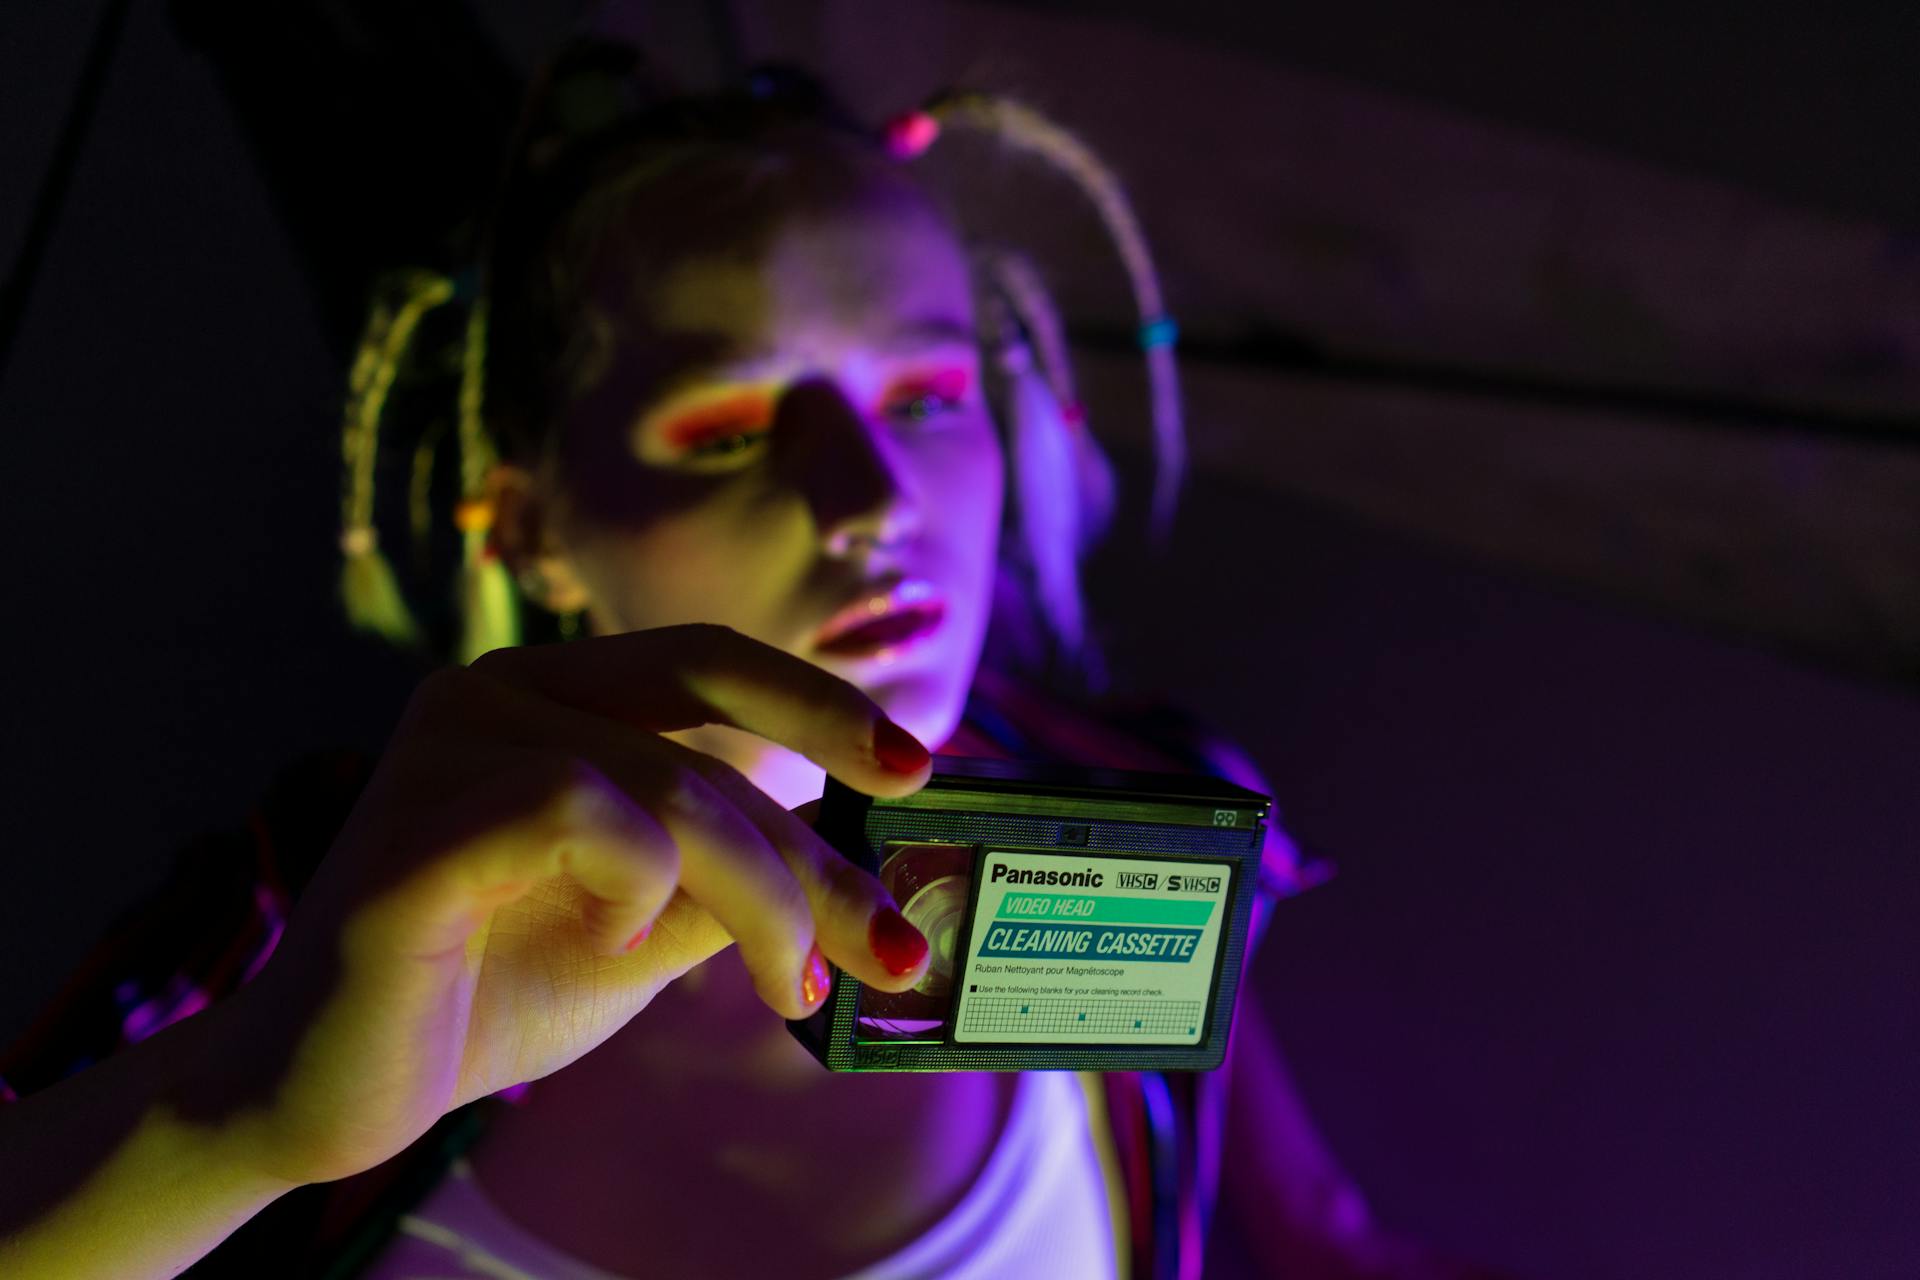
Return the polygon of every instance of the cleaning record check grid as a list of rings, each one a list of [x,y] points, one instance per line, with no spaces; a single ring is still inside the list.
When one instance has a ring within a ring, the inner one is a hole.
[[[967,1002],[961,1024],[962,1031],[981,1033],[1008,1031],[1093,1033],[1117,1038],[1133,1035],[1196,1035],[1204,1006],[1199,1001],[1149,1002],[1094,1000],[1022,999],[1015,997],[984,997]]]

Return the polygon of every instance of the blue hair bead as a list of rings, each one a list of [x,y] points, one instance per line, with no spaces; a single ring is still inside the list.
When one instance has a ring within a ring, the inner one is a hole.
[[[1178,335],[1178,325],[1170,316],[1160,316],[1142,325],[1139,331],[1139,341],[1143,350],[1150,350],[1156,347],[1174,345]]]

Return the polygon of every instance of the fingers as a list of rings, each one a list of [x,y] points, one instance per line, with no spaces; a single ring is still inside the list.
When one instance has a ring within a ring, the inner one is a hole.
[[[825,971],[809,964],[811,947],[864,983],[895,992],[908,989],[925,974],[927,940],[900,916],[894,901],[877,879],[851,862],[729,764],[682,745],[557,708],[551,714],[576,722],[562,730],[613,782],[635,796],[657,818],[680,852],[682,888],[716,917],[735,939],[762,999],[785,1018],[809,1015],[826,995]]]
[[[927,942],[898,915],[895,903],[876,879],[851,863],[731,766],[675,743],[656,739],[647,752],[599,727],[602,739],[587,754],[615,784],[637,795],[679,851],[681,888],[733,937],[762,1001],[785,1018],[802,1018],[816,1010],[829,992],[828,974],[812,955],[815,950],[863,982],[890,990],[906,990],[924,974]]]
[[[842,781],[869,794],[906,795],[923,785],[930,768],[929,754],[857,687],[801,659],[722,627],[695,625],[576,641],[564,646],[499,651],[447,676],[423,713],[444,732],[482,734],[527,750],[577,756],[590,763],[652,821],[678,857],[680,885],[736,940],[761,998],[785,1018],[805,1017],[825,998],[825,972],[813,949],[862,981],[886,990],[907,990],[925,973],[927,941],[903,920],[879,881],[855,867],[733,768],[658,735],[711,722],[730,725],[788,747],[813,760]],[[594,935],[631,925],[622,943],[644,926],[631,901],[612,896]]]
[[[583,921],[598,955],[619,956],[632,952],[677,888],[732,937],[763,1001],[785,1018],[803,1018],[815,1010],[828,992],[824,965],[810,961],[816,932],[815,900],[756,819],[704,775],[699,762],[728,773],[725,765],[676,744],[579,717],[572,739],[586,748],[577,756],[527,752],[443,806],[438,822],[412,837],[428,853],[421,867],[398,885],[384,916],[400,933],[398,946],[415,958],[448,958],[464,951],[491,914],[550,876],[568,875],[584,890]],[[850,882],[815,888],[820,902],[840,920],[864,910],[880,886]],[[750,792],[781,819],[794,820],[736,773],[734,789]],[[835,951],[847,955],[850,923],[835,932]]]
[[[876,878],[853,864],[814,833],[809,822],[820,802],[811,802],[790,813],[728,765],[688,752],[701,760],[703,774],[712,786],[754,823],[804,893],[811,919],[814,940],[827,958],[864,984],[891,991],[906,991],[926,973],[928,941],[899,915],[896,903]]]
[[[719,625],[695,624],[577,640],[567,644],[496,650],[475,661],[469,671],[552,702],[657,734],[714,723],[735,726],[801,753],[841,781],[870,795],[903,796],[923,786],[930,769],[928,752],[855,685],[800,658]]]
[[[816,929],[814,906],[799,880],[759,826],[737,803],[692,768],[681,770],[672,794],[654,810],[681,850],[681,886],[692,899],[707,910],[735,940],[761,1000],[786,1019],[802,1018],[814,1012],[827,994],[826,970],[811,958]]]
[[[444,957],[465,949],[492,912],[523,895],[541,879],[568,875],[585,890],[584,922],[601,954],[621,954],[632,936],[656,918],[681,880],[681,857],[676,841],[663,825],[586,761],[566,757],[530,755],[496,772],[440,808],[436,818],[410,835],[410,842],[436,852],[397,884],[370,921],[370,927],[400,929],[401,950],[418,958]]]

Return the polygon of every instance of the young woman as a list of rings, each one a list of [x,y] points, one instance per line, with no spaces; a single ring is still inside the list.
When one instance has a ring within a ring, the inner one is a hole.
[[[1214,1203],[1241,1211],[1243,1236],[1284,1275],[1454,1275],[1378,1232],[1299,1110],[1254,1001],[1240,1001],[1229,1066],[1209,1075],[834,1075],[821,1070],[781,1025],[820,1006],[836,967],[883,991],[907,990],[926,973],[929,947],[880,885],[822,844],[806,821],[827,773],[874,795],[907,795],[927,779],[930,752],[1043,756],[1150,769],[1210,769],[1262,787],[1242,756],[1164,711],[1075,705],[981,665],[988,639],[1037,622],[1060,653],[1084,642],[1073,562],[1102,522],[1107,477],[1079,419],[1051,310],[1020,259],[972,245],[911,163],[943,130],[983,129],[1062,165],[1099,204],[1135,277],[1166,458],[1177,458],[1169,337],[1140,240],[1110,178],[1072,137],[1014,103],[950,94],[876,132],[848,120],[806,80],[772,73],[715,100],[628,101],[636,82],[594,45],[560,60],[534,99],[474,277],[406,276],[376,315],[352,379],[344,550],[354,619],[405,643],[420,639],[372,532],[372,479],[384,399],[429,316],[460,314],[461,660],[426,678],[376,768],[346,767],[268,805],[246,847],[256,905],[163,1001],[104,962],[65,999],[72,1023],[114,989],[121,1053],[13,1107],[0,1137],[0,1201],[23,1205],[0,1229],[27,1274],[164,1276],[207,1254],[200,1273],[277,1274],[296,1248],[316,1273],[377,1276],[1196,1276]],[[72,1044],[55,1020],[0,1065],[15,1082],[48,1079]],[[1301,871],[1275,825],[1255,931]],[[574,638],[517,647],[524,612]]]

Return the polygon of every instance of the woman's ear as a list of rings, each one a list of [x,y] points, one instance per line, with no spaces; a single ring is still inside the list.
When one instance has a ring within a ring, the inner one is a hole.
[[[555,614],[574,613],[587,607],[587,591],[557,535],[554,504],[548,489],[532,471],[517,463],[497,462],[489,470],[486,481],[487,495],[495,513],[489,537],[489,550],[500,557],[524,598]]]

